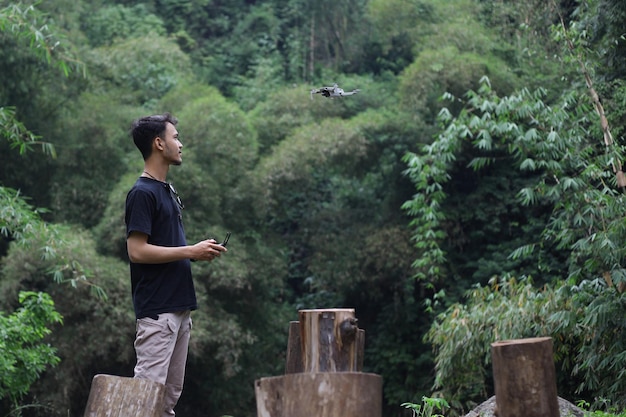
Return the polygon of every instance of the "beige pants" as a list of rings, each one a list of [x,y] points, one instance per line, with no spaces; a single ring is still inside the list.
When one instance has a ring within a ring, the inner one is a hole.
[[[134,345],[137,358],[137,363],[134,370],[134,377],[152,380],[165,385],[165,393],[163,417],[176,415],[173,410],[182,392],[192,322],[189,311],[169,313],[160,314],[157,320],[149,318],[138,319],[136,323],[136,337]]]

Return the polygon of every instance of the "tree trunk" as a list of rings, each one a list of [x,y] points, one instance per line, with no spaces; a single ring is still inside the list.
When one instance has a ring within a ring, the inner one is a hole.
[[[258,417],[382,417],[382,378],[378,375],[366,373],[340,372],[342,373],[302,373],[292,374],[276,377],[262,378],[255,383],[255,392]]]
[[[299,318],[303,372],[307,373],[326,372],[349,372],[357,371],[359,362],[357,337],[358,331],[357,320],[354,313],[354,309],[323,309],[319,310],[299,310]]]
[[[164,385],[150,380],[99,374],[94,376],[85,412],[83,417],[161,417],[163,413]]]
[[[302,358],[302,344],[300,330],[300,326],[298,321],[292,321],[289,325],[289,330],[287,350],[285,372],[285,374],[298,373],[303,372],[304,368]]]
[[[498,417],[559,417],[559,408],[558,404],[552,339],[547,337],[494,342],[491,346],[497,410]]]
[[[364,331],[358,328],[353,309],[315,309],[299,311],[299,321],[290,321],[285,372],[284,376],[264,378],[255,381],[255,394],[257,409],[257,417],[382,417],[382,378],[374,374],[362,373],[364,350]]]
[[[304,372],[303,350],[305,350],[305,346],[302,341],[300,321],[292,321],[289,325],[289,331],[285,370],[285,374]],[[353,363],[353,369],[340,369],[336,371],[354,371],[361,372],[363,368],[364,354],[365,333],[363,329],[357,329],[356,338],[354,345],[356,356],[356,362]],[[315,338],[309,337],[309,343]]]

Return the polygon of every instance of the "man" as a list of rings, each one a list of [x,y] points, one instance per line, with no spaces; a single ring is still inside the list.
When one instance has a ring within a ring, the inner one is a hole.
[[[193,245],[187,245],[182,220],[183,205],[176,191],[166,180],[170,165],[182,165],[182,144],[178,139],[177,119],[167,113],[140,118],[132,123],[131,136],[144,159],[144,171],[127,195],[125,219],[127,230],[127,249],[130,262],[132,295],[136,319],[136,337],[134,345],[136,351],[137,361],[134,371],[134,377],[153,380],[165,385],[165,403],[163,417],[176,415],[173,410],[182,392],[192,320],[189,313],[197,308],[196,295],[191,273],[190,260],[210,261],[226,252],[226,248],[212,239],[204,240]]]

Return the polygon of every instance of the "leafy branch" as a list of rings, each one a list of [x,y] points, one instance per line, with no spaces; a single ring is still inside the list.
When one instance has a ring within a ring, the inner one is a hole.
[[[0,398],[9,398],[15,407],[20,398],[27,393],[31,385],[38,379],[40,374],[49,366],[55,366],[61,360],[55,355],[56,350],[48,344],[42,343],[42,339],[52,331],[47,326],[57,323],[62,323],[62,316],[54,309],[54,303],[47,293],[19,292],[19,302],[23,305],[16,312],[8,316],[0,312],[0,328],[2,332],[0,339],[0,349],[3,353],[0,357]]]
[[[43,153],[56,159],[56,152],[54,146],[48,142],[40,141],[41,137],[34,134],[26,128],[24,124],[16,118],[16,109],[13,107],[0,107],[0,135],[4,137],[9,143],[12,149],[18,149],[20,155],[24,154],[28,151],[32,150],[33,146],[40,145]]]
[[[583,57],[589,53],[585,49],[584,45],[585,31],[579,31],[575,21],[568,30],[566,26],[562,13],[559,11],[560,30],[555,33],[556,41],[565,40],[568,49],[572,56],[579,65],[596,112],[600,119],[600,124],[602,131],[605,148],[607,153],[615,152],[614,142],[604,108],[599,96],[594,86],[590,72]],[[622,188],[626,186],[626,178],[622,170],[621,155],[615,154],[616,159],[611,158],[611,164],[616,175],[618,185]],[[555,10],[559,10],[554,0],[552,0]]]
[[[68,283],[75,288],[80,283],[90,286],[94,294],[101,299],[106,300],[107,296],[102,288],[90,281],[91,273],[75,260],[58,255],[59,249],[65,244],[57,227],[49,225],[41,219],[40,214],[46,210],[32,207],[16,190],[0,186],[0,235],[15,242],[15,244],[26,246],[32,245],[41,239],[45,239],[39,249],[42,259],[51,261],[51,265],[47,271],[57,283]]]
[[[0,9],[0,32],[8,32],[14,35],[18,40],[23,39],[27,41],[29,49],[37,54],[38,57],[49,65],[54,64],[67,77],[73,70],[81,72],[85,75],[86,71],[85,65],[76,59],[73,54],[66,51],[68,43],[61,39],[57,32],[53,32],[47,24],[40,22],[45,21],[46,16],[36,8],[37,3],[25,7],[19,3],[14,3]]]
[[[409,402],[402,403],[401,406],[402,406],[413,411],[413,417],[444,417],[443,415],[436,412],[437,410],[442,411],[451,407],[446,400],[442,398],[434,398],[423,396],[422,399],[422,404],[418,404]]]
[[[518,203],[524,206],[544,205],[552,208],[552,214],[538,241],[528,243],[511,254],[512,258],[528,255],[536,249],[553,247],[569,252],[569,276],[577,280],[608,275],[615,284],[625,280],[624,264],[626,253],[620,244],[626,237],[626,228],[622,220],[623,195],[616,190],[621,185],[608,169],[617,158],[617,150],[610,154],[599,152],[594,143],[589,140],[589,131],[592,127],[589,104],[576,91],[565,94],[558,103],[551,105],[545,103],[545,91],[541,89],[531,92],[525,89],[506,97],[498,97],[491,90],[488,79],[483,78],[478,92],[468,91],[466,105],[457,117],[452,118],[444,108],[439,117],[446,126],[433,143],[424,147],[421,155],[409,154],[405,158],[409,166],[406,172],[415,185],[417,192],[403,207],[412,216],[413,238],[420,253],[414,264],[418,269],[417,278],[436,277],[446,261],[439,244],[446,236],[441,226],[446,218],[441,207],[446,196],[443,190],[462,142],[469,142],[479,155],[468,162],[471,168],[478,171],[493,163],[495,155],[505,154],[511,161],[511,168],[519,171],[521,175],[532,174],[536,180],[518,191]]]

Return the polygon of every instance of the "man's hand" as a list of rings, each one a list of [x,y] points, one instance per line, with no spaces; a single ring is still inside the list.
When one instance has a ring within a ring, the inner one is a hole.
[[[191,258],[197,261],[205,260],[203,261],[211,261],[217,257],[221,256],[222,253],[227,251],[226,247],[225,247],[220,244],[214,239],[208,239],[199,242],[194,245],[190,247],[193,255]]]

